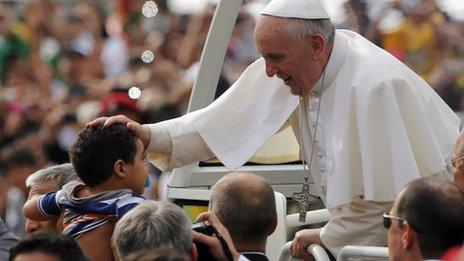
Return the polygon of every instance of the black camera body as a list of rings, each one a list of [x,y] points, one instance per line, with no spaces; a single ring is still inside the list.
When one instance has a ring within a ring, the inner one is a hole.
[[[214,235],[215,229],[208,221],[200,221],[202,222],[193,223],[192,225],[192,229],[197,232],[210,236]]]
[[[204,234],[208,236],[212,236],[215,232],[215,228],[207,221],[200,221],[202,222],[193,223],[192,226],[192,230]],[[215,259],[211,254],[209,249],[208,246],[195,242],[195,243],[197,247],[198,255],[198,260],[215,260]]]

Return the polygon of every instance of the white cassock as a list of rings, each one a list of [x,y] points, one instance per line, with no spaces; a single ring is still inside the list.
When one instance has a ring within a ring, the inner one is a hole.
[[[173,120],[151,125],[152,137],[149,150],[156,153],[151,155],[152,161],[163,169],[170,169],[215,155],[228,169],[234,170],[244,164],[267,140],[287,123],[292,124],[295,135],[306,151],[307,163],[312,146],[314,130],[317,124],[316,149],[310,174],[316,185],[311,192],[317,192],[333,215],[333,219],[320,234],[322,241],[335,255],[344,244],[357,244],[380,245],[385,244],[385,231],[381,226],[381,212],[388,211],[396,196],[410,180],[434,175],[444,171],[451,156],[459,127],[459,119],[426,82],[399,61],[358,34],[347,30],[336,30],[334,46],[325,70],[325,76],[320,78],[309,95],[298,111],[299,98],[290,94],[288,88],[276,77],[270,78],[266,77],[264,60],[260,59],[249,66],[229,90],[207,107]],[[319,101],[321,103],[319,120],[315,121]],[[302,122],[303,136],[299,134],[298,120]],[[362,215],[369,215],[370,219],[363,220]],[[371,234],[378,235],[374,240]]]

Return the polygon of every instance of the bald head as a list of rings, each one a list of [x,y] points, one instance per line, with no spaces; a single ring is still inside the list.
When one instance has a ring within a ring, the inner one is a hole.
[[[272,189],[265,179],[261,177],[251,173],[239,172],[234,172],[225,176],[218,181],[213,187],[212,193],[222,193],[229,190],[237,189],[247,197],[256,197],[257,192],[267,190],[268,193],[274,193]]]
[[[277,219],[274,192],[268,183],[262,178],[251,173],[230,173],[222,178],[213,186],[210,204],[211,211],[215,212],[221,221],[230,233],[235,245],[241,246],[260,243],[265,245],[267,237],[274,231]],[[251,250],[249,249],[239,249],[239,251]]]

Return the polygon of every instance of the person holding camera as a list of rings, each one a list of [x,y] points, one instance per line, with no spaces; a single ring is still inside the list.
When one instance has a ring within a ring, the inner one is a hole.
[[[267,261],[266,250],[267,238],[274,232],[277,225],[277,215],[274,192],[272,188],[265,179],[252,173],[234,172],[226,175],[219,180],[212,188],[212,192],[209,207],[212,212],[216,214],[224,226],[228,229],[237,251],[249,259],[257,261]]]
[[[239,260],[248,260],[237,252],[228,231],[221,223],[218,218],[214,213],[210,212],[203,213],[197,219],[204,223],[199,225],[201,233],[192,230],[192,225],[190,220],[180,207],[170,202],[165,202],[147,201],[139,205],[130,211],[122,218],[116,224],[112,238],[112,243],[116,253],[122,260],[130,254],[147,250],[153,250],[165,246],[172,247],[191,260],[205,260],[199,257],[209,254],[213,260],[222,260],[226,261]],[[202,249],[209,253],[202,253],[197,249]]]

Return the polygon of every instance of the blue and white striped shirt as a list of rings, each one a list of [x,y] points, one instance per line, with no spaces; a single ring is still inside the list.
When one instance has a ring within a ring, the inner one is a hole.
[[[63,233],[68,234],[77,239],[84,233],[100,226],[114,219],[118,220],[137,205],[145,201],[146,199],[133,193],[132,190],[127,189],[108,191],[85,197],[75,197],[74,192],[86,184],[78,182],[71,182],[63,187],[63,189],[56,192],[52,192],[40,197],[38,205],[39,210],[45,215],[58,216],[63,212],[63,222],[64,228]]]

